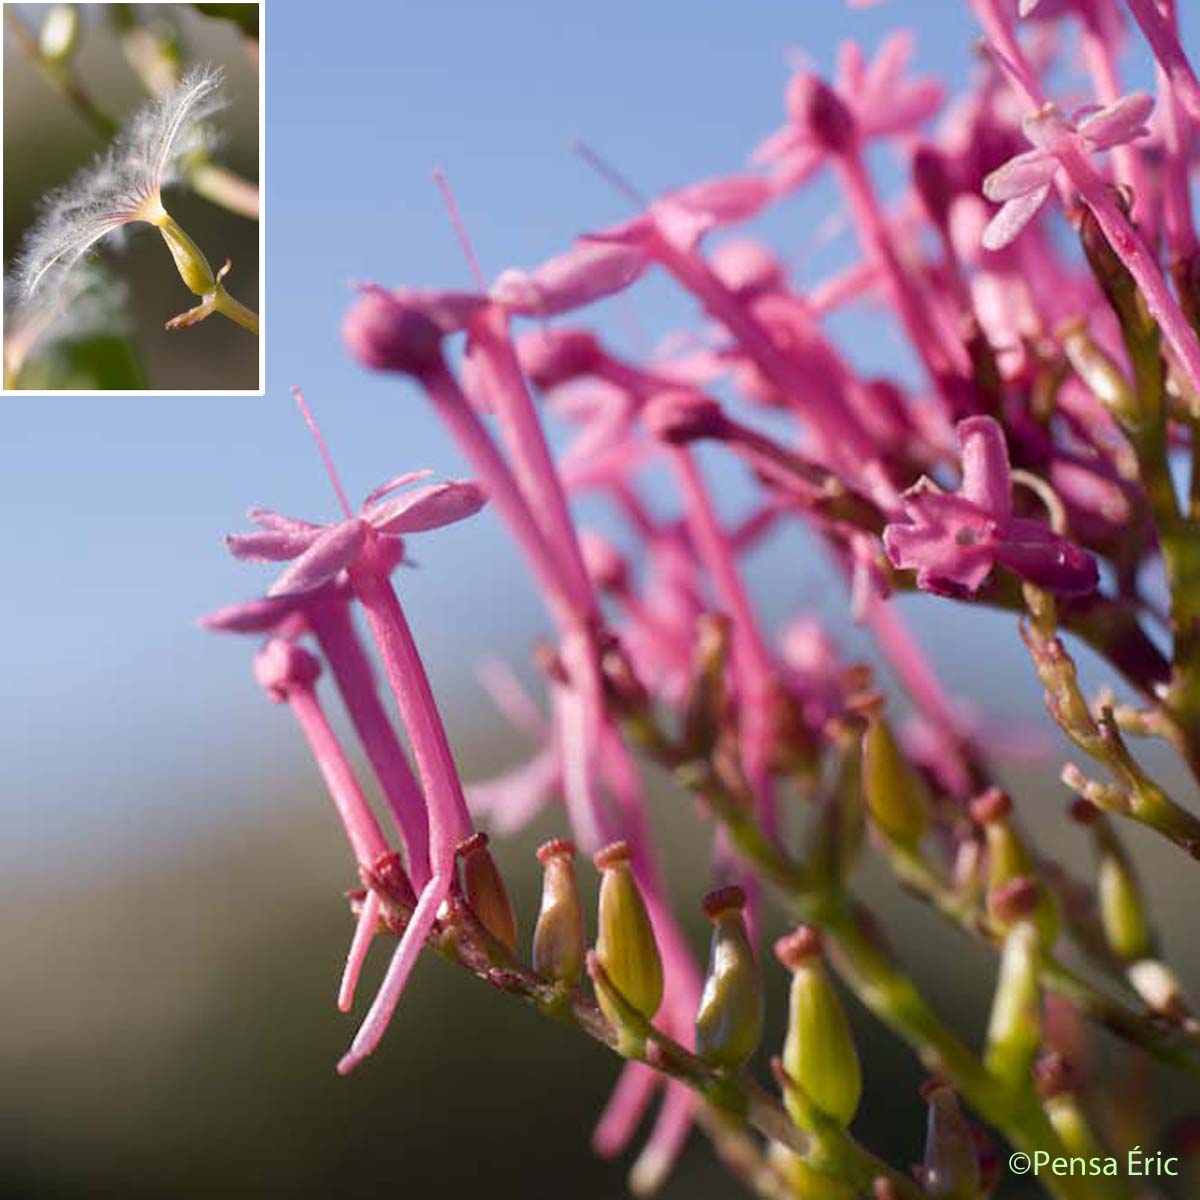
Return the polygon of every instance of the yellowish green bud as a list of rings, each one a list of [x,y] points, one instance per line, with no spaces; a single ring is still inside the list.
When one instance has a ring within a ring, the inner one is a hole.
[[[921,1178],[923,1190],[933,1200],[977,1200],[981,1189],[980,1170],[974,1134],[958,1103],[956,1094],[949,1084],[939,1079],[927,1081],[921,1091],[927,1106],[927,1127]]]
[[[1040,950],[1036,917],[1040,891],[1032,879],[1020,878],[1009,882],[989,897],[990,907],[1007,928],[988,1028],[984,1062],[992,1076],[1014,1089],[1026,1084],[1041,1042]]]
[[[781,1143],[771,1143],[768,1152],[768,1160],[771,1166],[787,1185],[790,1194],[803,1200],[854,1200],[856,1192],[853,1186],[837,1178],[817,1171],[799,1155]]]
[[[847,1126],[857,1111],[862,1089],[861,1068],[849,1022],[822,960],[820,935],[813,927],[801,926],[775,943],[775,953],[785,968],[792,972],[787,1033],[782,1056],[782,1067],[816,1109],[842,1126]],[[805,1104],[787,1090],[784,1102],[795,1123],[807,1128],[810,1123]]]
[[[630,850],[626,842],[615,842],[594,855],[594,863],[602,875],[599,899],[596,955],[609,981],[634,1009],[648,1020],[653,1018],[661,1004],[663,993],[663,968],[651,920],[630,866]],[[620,1025],[619,1014],[601,989],[597,998],[605,1014],[614,1025]]]
[[[555,839],[542,845],[536,854],[544,870],[541,906],[534,931],[532,949],[532,966],[539,975],[564,983],[576,983],[581,976],[586,953],[586,936],[574,865],[575,845],[567,839]]]
[[[743,915],[745,895],[741,888],[733,886],[710,893],[703,902],[704,911],[713,924],[708,970],[697,1016],[695,1045],[697,1054],[715,1065],[731,1068],[741,1067],[753,1054],[761,1040],[764,1016],[763,990],[756,956],[749,940]]]
[[[993,786],[972,801],[970,812],[974,820],[983,827],[987,846],[987,878],[990,904],[992,898],[1003,896],[1005,886],[1016,880],[1028,880],[1035,889],[1037,900],[1035,917],[1042,945],[1050,947],[1058,937],[1060,915],[1056,898],[1037,879],[1036,865],[1027,847],[1011,821],[1011,800],[1007,793]],[[993,911],[991,915],[1001,929],[1006,929],[1009,923],[1000,912]]]
[[[517,936],[515,917],[505,885],[488,847],[488,836],[482,832],[477,832],[458,846],[457,851],[462,870],[464,894],[473,912],[488,933],[507,948],[510,953],[515,952]]]
[[[927,786],[902,753],[889,726],[883,718],[871,715],[863,740],[863,789],[868,809],[877,826],[889,837],[898,843],[911,845],[920,839],[928,826],[930,813],[930,800]]]
[[[1080,800],[1071,806],[1071,815],[1077,822],[1090,828],[1094,838],[1097,855],[1097,897],[1102,926],[1110,949],[1125,963],[1134,963],[1154,953],[1154,939],[1148,923],[1143,896],[1134,868],[1109,821],[1099,809],[1086,800]]]
[[[1078,1102],[1072,1070],[1061,1054],[1052,1051],[1039,1059],[1034,1068],[1034,1081],[1047,1115],[1058,1136],[1071,1155],[1089,1159],[1093,1157],[1102,1158],[1105,1153],[1092,1130]]]

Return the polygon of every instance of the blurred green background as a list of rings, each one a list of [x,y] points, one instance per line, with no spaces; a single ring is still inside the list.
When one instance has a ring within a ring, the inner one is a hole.
[[[146,225],[132,225],[121,245],[104,242],[96,259],[127,287],[125,357],[116,363],[111,349],[84,359],[95,378],[92,385],[122,391],[137,387],[210,391],[260,388],[258,338],[223,318],[213,317],[186,330],[166,331],[163,323],[197,303],[180,279],[160,236]],[[250,181],[258,181],[258,70],[236,25],[229,20],[199,14],[191,4],[164,6],[94,4],[81,6],[81,37],[70,65],[100,110],[119,121],[146,99],[146,93],[124,57],[109,10],[122,8],[138,26],[164,30],[177,39],[183,69],[196,62],[222,66],[228,107],[212,122],[221,139],[213,159]],[[104,147],[100,136],[28,60],[7,25],[4,31],[4,200],[3,249],[6,270],[19,249],[42,196],[65,181]],[[234,263],[226,282],[231,293],[257,311],[260,306],[258,222],[206,201],[180,182],[164,192],[167,208],[218,269],[227,257]],[[86,381],[61,378],[63,356],[73,348],[57,345],[50,366],[31,360],[23,387],[34,390],[66,386],[78,387]],[[39,5],[5,4],[28,27],[37,31],[49,9]]]

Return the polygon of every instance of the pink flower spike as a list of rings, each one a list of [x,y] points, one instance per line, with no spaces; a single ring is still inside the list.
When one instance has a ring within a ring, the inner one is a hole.
[[[362,517],[379,533],[391,535],[424,532],[463,520],[477,513],[487,501],[482,488],[470,481],[447,481],[413,489],[400,496],[365,510]]]
[[[379,895],[372,889],[368,889],[359,914],[340,985],[337,998],[337,1007],[342,1012],[349,1012],[352,1007],[357,986],[372,941],[376,933],[381,905]]]
[[[521,315],[547,317],[572,311],[623,290],[637,280],[647,267],[650,258],[637,246],[602,245],[595,242],[583,241],[565,253],[550,259],[530,272],[514,269],[504,271],[497,277],[490,291],[491,298],[503,307]]]
[[[347,567],[363,547],[367,529],[366,523],[357,517],[326,528],[271,586],[268,592],[269,597],[311,591],[329,582],[341,571]]]
[[[448,895],[452,876],[447,868],[433,876],[420,893],[417,904],[395,951],[379,990],[350,1048],[337,1065],[338,1074],[347,1075],[375,1051],[388,1027],[404,988],[437,918],[438,911]]]

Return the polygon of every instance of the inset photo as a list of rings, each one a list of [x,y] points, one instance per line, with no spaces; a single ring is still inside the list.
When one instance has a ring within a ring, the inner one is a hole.
[[[3,393],[262,394],[265,386],[262,332],[262,3],[3,3]]]

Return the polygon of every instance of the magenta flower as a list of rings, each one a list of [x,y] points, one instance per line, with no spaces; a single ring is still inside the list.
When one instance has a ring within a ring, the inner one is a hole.
[[[430,476],[429,470],[406,473],[375,489],[365,500],[358,515],[324,527],[262,509],[251,510],[250,519],[261,528],[256,532],[228,536],[227,545],[234,557],[251,561],[292,561],[292,565],[269,588],[268,597],[284,597],[310,592],[334,581],[363,548],[370,530],[386,539],[430,530],[468,518],[486,503],[482,488],[470,481],[453,481],[426,485],[392,496],[397,491]]]
[[[1047,105],[1024,119],[1023,126],[1026,136],[1036,149],[1019,154],[986,178],[983,191],[987,198],[1002,205],[983,232],[983,244],[987,249],[997,250],[1014,240],[1040,210],[1062,170],[1060,158],[1067,146],[1082,154],[1103,152],[1149,135],[1146,123],[1154,106],[1154,98],[1139,92],[1130,94],[1103,108],[1078,111],[1070,122],[1055,105]]]
[[[937,594],[959,596],[975,594],[997,565],[1047,589],[1067,596],[1091,593],[1099,583],[1095,561],[1089,554],[1037,521],[1012,515],[1011,475],[1003,430],[991,417],[973,417],[959,423],[957,429],[961,449],[962,479],[958,492],[946,493],[926,476],[902,496],[907,524],[889,524],[884,531],[884,545],[893,566],[917,572],[918,587]]]

